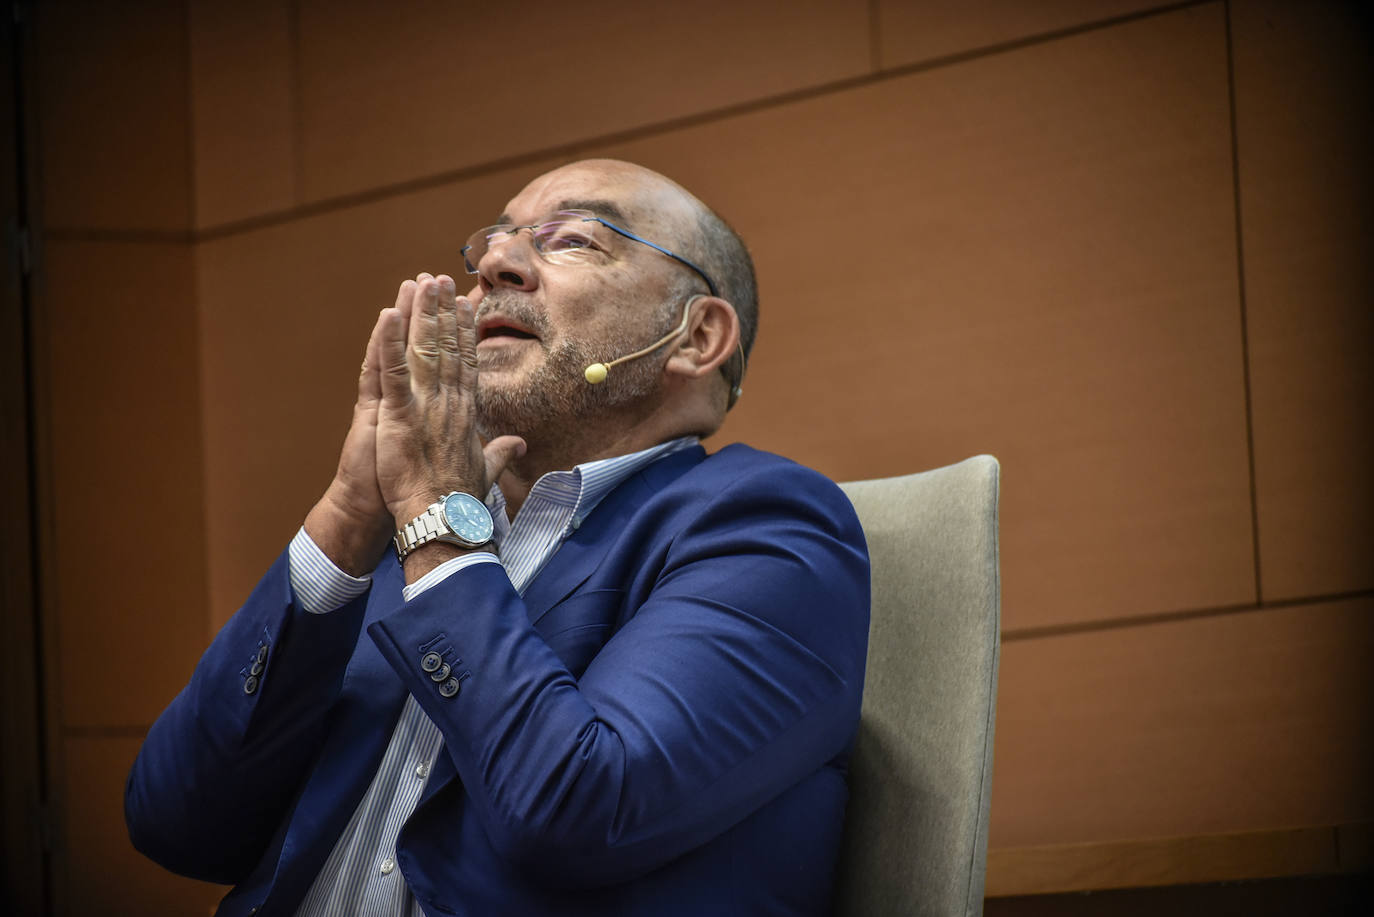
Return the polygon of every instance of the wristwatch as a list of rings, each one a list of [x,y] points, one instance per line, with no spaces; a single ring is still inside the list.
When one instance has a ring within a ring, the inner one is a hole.
[[[470,549],[483,547],[491,541],[494,530],[494,523],[490,512],[483,502],[471,494],[456,491],[445,495],[396,532],[394,543],[399,559],[403,561],[407,555],[420,546],[433,541],[440,541]]]

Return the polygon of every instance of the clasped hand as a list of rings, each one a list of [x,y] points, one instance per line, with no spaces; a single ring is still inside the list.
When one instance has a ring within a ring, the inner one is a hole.
[[[517,436],[497,436],[483,448],[475,426],[477,376],[476,334],[473,307],[465,297],[458,297],[452,277],[423,274],[400,285],[395,306],[381,311],[369,341],[358,384],[358,396],[334,481],[306,520],[306,531],[336,564],[354,576],[372,569],[394,530],[421,513],[442,494],[457,490],[483,497],[509,461],[524,453],[525,442]]]

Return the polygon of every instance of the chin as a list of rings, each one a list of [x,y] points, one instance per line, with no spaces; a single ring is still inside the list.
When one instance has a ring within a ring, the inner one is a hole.
[[[585,367],[596,360],[591,347],[568,341],[550,351],[547,358],[534,367],[479,365],[477,400],[478,431],[486,438],[504,434],[520,435],[530,441],[572,430],[652,395],[661,383],[657,366],[647,361],[637,361],[616,368],[604,383],[595,386],[585,381]],[[618,352],[626,348],[618,342],[611,342],[594,352]]]

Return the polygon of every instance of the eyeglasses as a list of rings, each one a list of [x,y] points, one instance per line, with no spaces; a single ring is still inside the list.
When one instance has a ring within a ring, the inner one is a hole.
[[[712,296],[720,295],[717,286],[704,270],[689,260],[585,210],[558,211],[552,219],[541,223],[522,225],[500,224],[483,228],[472,234],[462,250],[465,269],[470,274],[478,274],[478,266],[491,247],[511,240],[521,231],[530,230],[533,248],[545,262],[557,264],[592,265],[608,263],[616,234],[654,249],[688,267],[702,277]]]

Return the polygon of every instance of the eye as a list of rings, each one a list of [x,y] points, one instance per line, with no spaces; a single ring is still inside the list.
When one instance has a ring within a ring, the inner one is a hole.
[[[540,228],[539,237],[541,250],[550,253],[561,253],[587,249],[597,250],[601,248],[592,232],[588,231],[583,223],[561,222],[553,224],[546,224]]]

